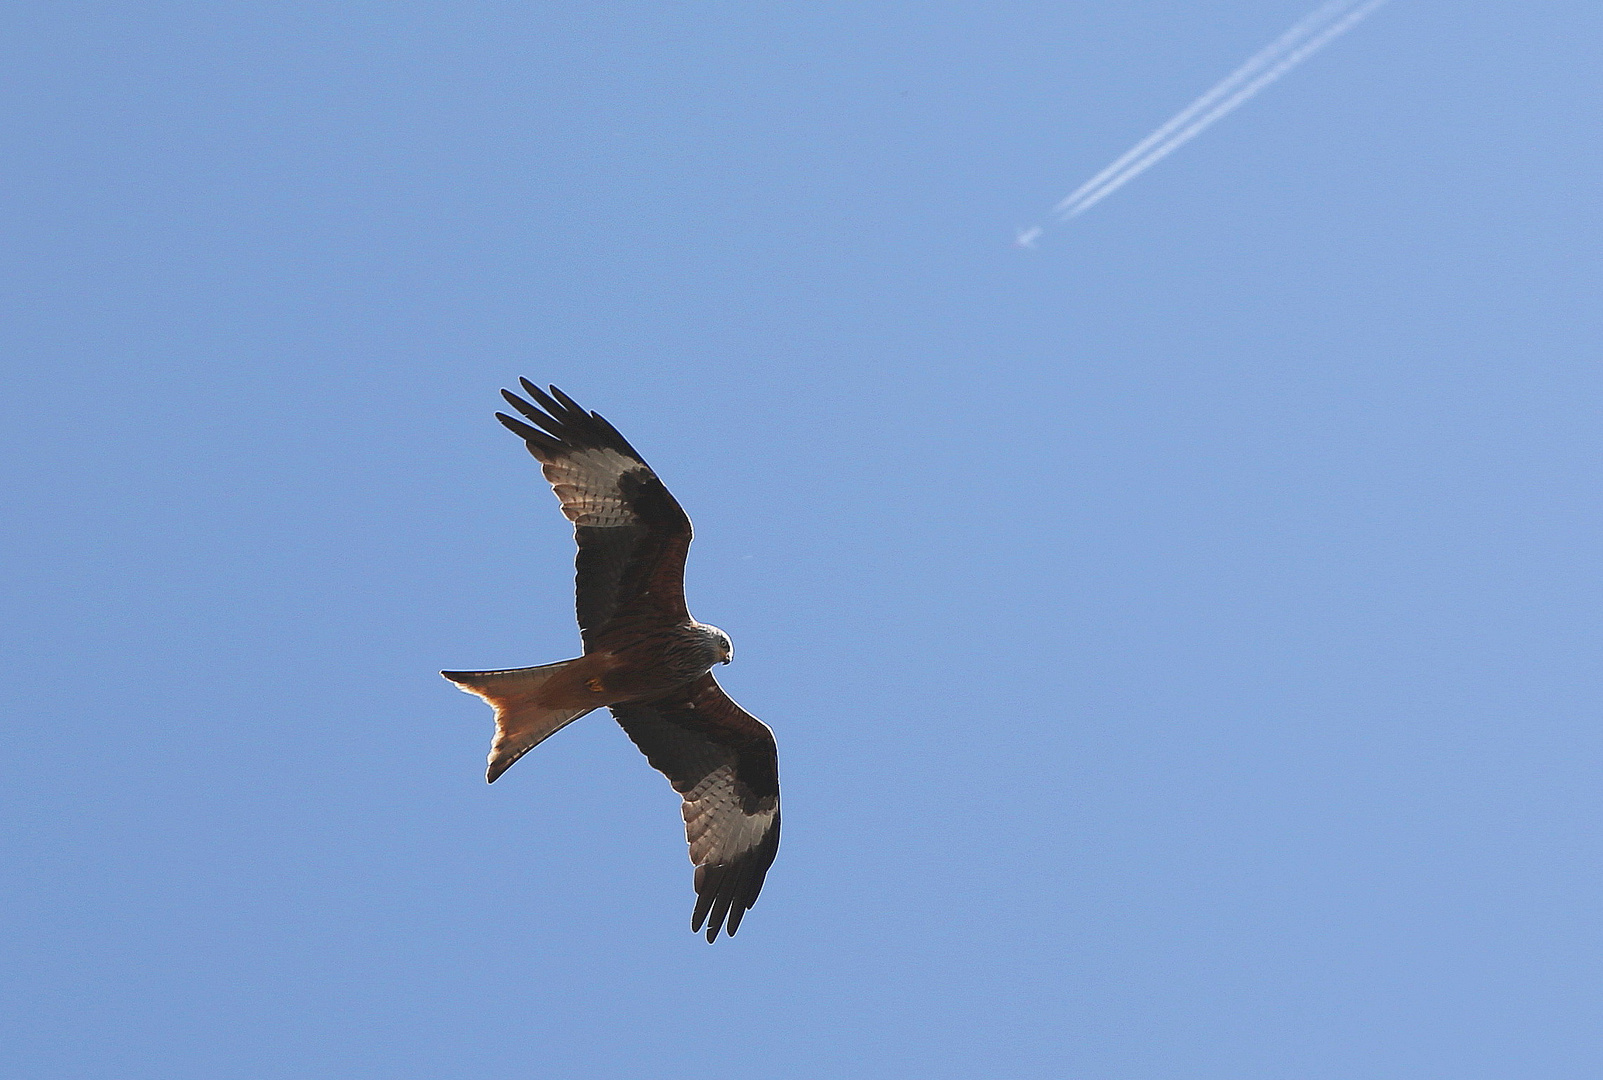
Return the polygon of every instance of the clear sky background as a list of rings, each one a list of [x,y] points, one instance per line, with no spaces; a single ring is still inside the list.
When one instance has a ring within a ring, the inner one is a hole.
[[[5,727],[0,769],[0,1074],[22,1078],[847,1078],[1147,1080],[1593,1078],[1599,1076],[1603,587],[1599,272],[1603,13],[1595,3],[1477,4],[1400,0],[1033,252],[1011,243],[1051,205],[1305,13],[1312,0],[841,3],[331,3],[14,3],[5,7],[0,126]],[[519,374],[559,384],[624,430],[696,519],[690,604],[737,643],[725,686],[778,732],[785,843],[739,937],[710,946],[687,929],[693,897],[676,797],[604,714],[570,727],[487,788],[488,710],[435,671],[549,662],[575,653],[569,530],[531,458],[490,416]]]

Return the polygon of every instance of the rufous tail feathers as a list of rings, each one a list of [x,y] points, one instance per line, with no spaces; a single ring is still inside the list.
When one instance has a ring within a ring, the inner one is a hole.
[[[495,709],[496,732],[488,759],[487,782],[492,783],[526,752],[563,727],[593,710],[595,706],[552,705],[545,702],[552,696],[568,696],[549,692],[557,689],[547,685],[571,665],[579,663],[577,659],[537,667],[485,672],[441,671],[442,676],[456,684],[462,690],[480,697]]]

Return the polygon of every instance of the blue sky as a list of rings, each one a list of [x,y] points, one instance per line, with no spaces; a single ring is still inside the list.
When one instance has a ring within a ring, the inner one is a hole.
[[[1595,1078],[1600,1066],[1600,487],[1598,10],[1594,4],[1478,5],[1400,0],[1032,252],[1010,243],[1055,202],[1305,13],[1306,1],[888,5],[349,3],[13,3],[3,15],[3,342],[5,751],[0,757],[0,1039],[14,1077],[231,1080],[257,1077],[1252,1078]],[[737,938],[710,947],[687,929],[692,896],[675,795],[604,715],[573,725],[487,788],[488,711],[434,674],[573,656],[570,535],[531,458],[490,416],[518,375],[558,384],[618,424],[694,516],[691,609],[732,633],[739,659],[719,677],[778,733],[787,830],[777,865]]]

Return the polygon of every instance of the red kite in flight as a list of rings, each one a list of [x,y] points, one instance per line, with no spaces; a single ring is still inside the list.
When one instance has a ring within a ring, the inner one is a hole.
[[[583,409],[553,385],[549,396],[525,379],[520,384],[539,407],[503,389],[505,400],[534,426],[499,412],[496,419],[525,441],[576,528],[577,612],[583,643],[582,657],[540,667],[480,672],[445,671],[441,675],[494,706],[496,727],[486,779],[492,783],[526,752],[571,722],[605,705],[631,739],[680,794],[698,897],[691,924],[712,942],[722,927],[732,936],[755,901],[778,848],[780,824],[776,745],[771,730],[728,698],[711,673],[712,666],[732,660],[732,644],[723,630],[697,622],[687,613],[682,577],[692,533],[690,520],[650,467],[606,419]]]

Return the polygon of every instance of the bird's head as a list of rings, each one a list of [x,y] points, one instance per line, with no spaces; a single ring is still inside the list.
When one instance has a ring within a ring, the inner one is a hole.
[[[733,655],[732,643],[727,633],[716,627],[703,624],[711,640],[715,650],[717,663],[727,664],[732,661]]]

